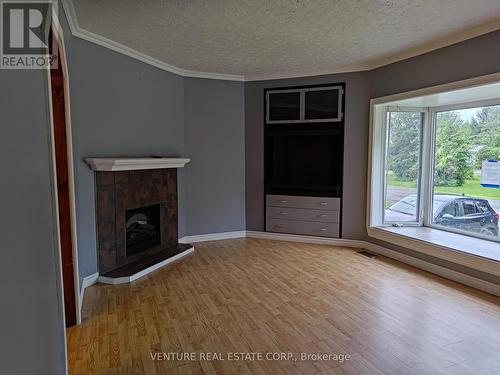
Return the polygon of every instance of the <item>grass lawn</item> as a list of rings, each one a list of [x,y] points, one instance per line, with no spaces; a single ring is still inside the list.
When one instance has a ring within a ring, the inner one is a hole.
[[[500,200],[500,189],[485,188],[480,185],[480,179],[479,175],[475,174],[474,178],[470,180],[467,180],[463,186],[456,187],[452,186],[439,186],[434,189],[436,193],[444,194],[465,195],[479,198],[494,199]],[[400,181],[390,172],[387,179],[388,186],[395,187],[412,188],[416,188],[416,183],[412,182]]]

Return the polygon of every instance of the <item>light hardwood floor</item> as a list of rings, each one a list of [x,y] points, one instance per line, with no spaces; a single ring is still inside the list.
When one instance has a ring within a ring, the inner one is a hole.
[[[84,374],[326,374],[500,374],[500,299],[385,258],[368,259],[351,249],[328,246],[253,239],[231,240],[197,243],[193,255],[131,284],[118,286],[96,285],[86,289],[82,325],[68,330],[69,366],[71,375]],[[228,361],[228,355],[239,352],[262,353],[291,352],[297,360],[281,361]],[[152,359],[151,353],[177,352],[194,353],[197,360],[202,352],[221,353],[225,361],[189,360],[162,361]],[[332,360],[300,361],[300,353],[350,354],[351,358],[343,362]]]

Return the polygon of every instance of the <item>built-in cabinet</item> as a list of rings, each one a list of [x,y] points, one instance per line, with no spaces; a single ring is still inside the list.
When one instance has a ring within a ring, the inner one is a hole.
[[[265,211],[266,231],[314,236],[341,237],[344,124],[344,95],[345,85],[341,83],[328,85],[289,88],[283,89],[270,89],[265,91],[266,114],[265,119],[265,190],[266,194]]]
[[[266,92],[266,124],[328,122],[337,122],[342,120],[343,116],[342,110],[343,94],[343,86],[338,86],[316,87],[282,90],[270,90]]]
[[[273,232],[287,233],[316,236],[339,237],[340,233],[340,217],[341,202],[340,198],[275,195],[270,194],[266,196],[266,231]]]

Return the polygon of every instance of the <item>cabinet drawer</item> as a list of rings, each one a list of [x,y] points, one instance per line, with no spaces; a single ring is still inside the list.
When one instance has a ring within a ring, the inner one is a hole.
[[[307,209],[332,210],[340,210],[340,198],[324,197],[296,196],[278,195],[266,195],[266,202],[267,206],[280,207],[302,208]]]
[[[339,224],[333,223],[326,223],[305,221],[274,219],[268,218],[266,221],[266,231],[273,232],[314,236],[333,237],[339,237]]]
[[[266,210],[266,215],[268,219],[277,219],[294,220],[311,221],[333,223],[340,223],[340,211],[336,211],[307,209],[296,208],[278,207],[269,206]]]

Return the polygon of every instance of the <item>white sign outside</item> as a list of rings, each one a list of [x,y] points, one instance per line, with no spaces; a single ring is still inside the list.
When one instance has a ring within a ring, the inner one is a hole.
[[[487,160],[482,162],[481,180],[481,184],[483,187],[494,188],[500,188],[500,162],[491,160]]]

